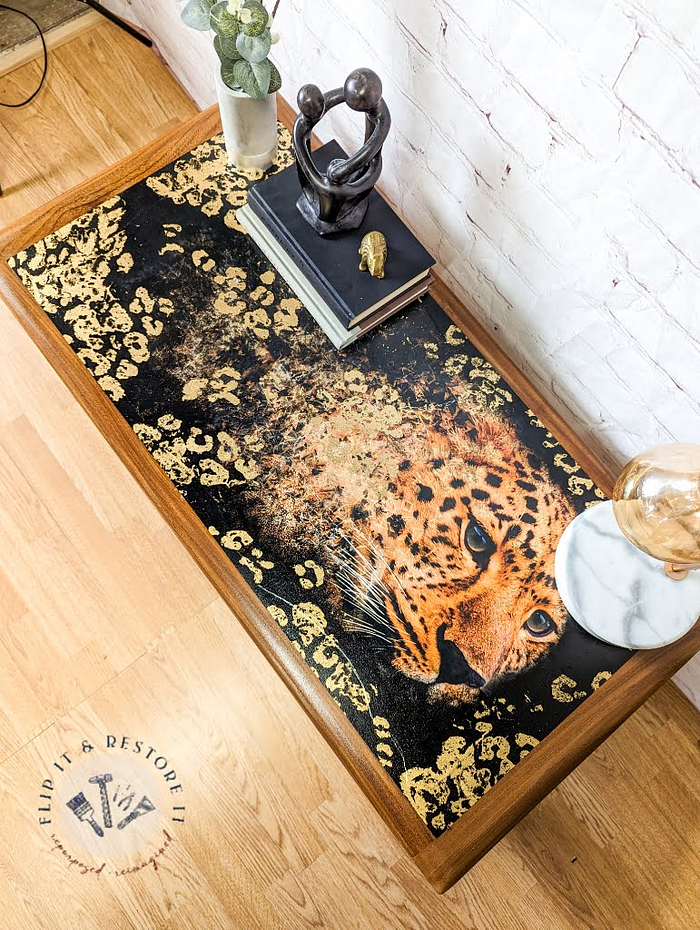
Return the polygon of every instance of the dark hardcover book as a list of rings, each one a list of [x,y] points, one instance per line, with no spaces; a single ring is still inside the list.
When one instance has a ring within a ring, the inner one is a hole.
[[[382,197],[374,190],[370,196],[367,213],[361,226],[356,230],[322,238],[307,224],[295,205],[301,191],[296,168],[294,164],[279,173],[253,186],[248,193],[248,205],[270,231],[345,327],[351,328],[398,297],[425,277],[435,261]],[[388,253],[384,279],[374,278],[367,272],[359,272],[359,246],[365,234],[374,230],[382,232],[387,239]],[[333,158],[347,158],[346,154],[337,142],[332,141],[313,153],[315,162],[323,171]]]
[[[357,324],[358,338],[403,309],[410,304],[426,295],[433,283],[433,276],[429,273],[419,281],[408,288],[372,314],[364,316],[359,324]]]

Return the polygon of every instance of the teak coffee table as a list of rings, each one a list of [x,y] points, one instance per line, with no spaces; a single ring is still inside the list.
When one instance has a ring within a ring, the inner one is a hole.
[[[0,234],[2,292],[18,318],[234,612],[432,885],[441,892],[450,887],[700,647],[700,625],[671,647],[637,655],[596,641],[567,617],[552,579],[557,538],[573,515],[611,491],[611,475],[505,355],[494,336],[438,281],[431,297],[338,354],[235,219],[254,176],[227,167],[216,110],[212,108]],[[281,128],[279,165],[292,160],[288,132]],[[289,128],[294,115],[281,100],[282,122]]]

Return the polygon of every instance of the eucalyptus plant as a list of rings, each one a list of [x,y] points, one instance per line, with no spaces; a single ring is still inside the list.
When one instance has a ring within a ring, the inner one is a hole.
[[[278,70],[268,57],[272,44],[278,39],[271,31],[273,19],[259,0],[189,0],[181,13],[182,20],[190,27],[202,31],[211,30],[215,33],[213,43],[220,61],[221,78],[230,89],[242,91],[251,97],[260,100],[281,89],[281,78]]]

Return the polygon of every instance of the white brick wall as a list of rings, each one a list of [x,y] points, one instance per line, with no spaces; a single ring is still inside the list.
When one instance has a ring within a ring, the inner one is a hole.
[[[700,439],[700,5],[694,0],[496,0],[478,3],[461,0],[282,0],[278,20],[283,42],[274,50],[285,82],[283,93],[292,101],[300,84],[313,80],[325,90],[339,85],[354,66],[370,65],[382,76],[394,124],[386,150],[382,189],[432,251],[455,292],[476,300],[483,318],[517,362],[615,468],[643,447],[659,442]],[[160,39],[166,56],[200,104],[213,101],[205,36],[175,33],[173,0],[113,0],[112,5],[139,19]],[[350,150],[358,145],[362,123],[338,109],[319,128],[323,139],[335,136]],[[687,678],[684,689],[700,691],[700,675]]]

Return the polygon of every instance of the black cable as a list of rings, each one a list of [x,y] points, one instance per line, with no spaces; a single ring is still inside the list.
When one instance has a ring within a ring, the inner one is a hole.
[[[42,44],[43,52],[43,69],[41,79],[39,84],[35,91],[27,98],[23,101],[18,103],[7,103],[0,100],[0,106],[11,108],[19,108],[25,106],[29,103],[37,96],[41,89],[47,76],[48,66],[48,57],[47,48],[43,32],[39,24],[30,15],[25,12],[1,3],[0,8],[12,12],[16,13],[29,19],[36,28]]]
[[[103,6],[96,0],[79,0],[115,24],[138,41],[148,47],[152,47],[152,40],[142,34]]]

